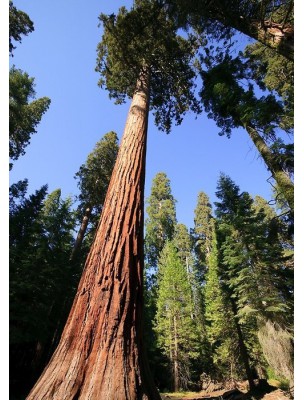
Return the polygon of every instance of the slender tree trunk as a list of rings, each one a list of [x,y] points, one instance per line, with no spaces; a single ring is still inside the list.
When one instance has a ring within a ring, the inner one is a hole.
[[[160,396],[151,379],[149,369],[143,348],[142,319],[143,295],[143,236],[145,161],[149,100],[148,73],[143,73],[138,81],[128,116],[117,160],[114,168],[94,242],[91,248],[71,311],[59,344],[50,362],[26,399],[31,400],[122,400],[155,399],[160,400]]]
[[[178,349],[177,330],[177,325],[176,316],[175,314],[173,318],[174,326],[174,391],[176,391],[176,393],[179,389],[179,383],[178,364]]]
[[[88,205],[87,206],[84,213],[81,225],[78,232],[74,246],[70,257],[70,261],[74,261],[75,258],[81,247],[87,228],[92,211],[92,206]]]
[[[241,328],[237,319],[237,307],[234,300],[230,297],[230,300],[234,317],[236,329],[238,337],[238,342],[240,350],[240,354],[244,365],[248,381],[250,389],[253,390],[255,387],[253,376],[250,366],[249,361],[249,357],[247,349],[244,341],[243,334]]]
[[[279,164],[274,158],[273,154],[259,133],[251,126],[247,125],[245,127],[250,137],[254,143],[257,149],[261,155],[266,165],[269,169],[282,192],[282,193],[287,201],[290,208],[293,213],[294,209],[294,186],[288,175],[284,172]]]

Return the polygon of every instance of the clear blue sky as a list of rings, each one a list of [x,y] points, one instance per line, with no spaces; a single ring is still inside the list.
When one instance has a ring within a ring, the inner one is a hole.
[[[20,179],[29,178],[29,194],[47,183],[50,191],[61,187],[63,196],[76,195],[78,191],[74,175],[100,138],[111,129],[121,138],[130,102],[122,106],[115,105],[108,97],[108,93],[97,86],[98,75],[95,71],[96,49],[102,33],[102,27],[98,28],[98,17],[101,12],[109,14],[117,11],[120,5],[130,6],[133,2],[117,0],[111,2],[92,0],[88,1],[74,0],[57,1],[51,0],[38,1],[14,0],[15,6],[28,14],[34,23],[35,31],[23,38],[22,44],[18,44],[11,62],[35,78],[37,97],[46,96],[51,98],[51,105],[38,128],[38,133],[33,136],[24,156],[15,162],[10,177],[11,185]],[[229,175],[242,190],[247,191],[253,196],[260,195],[269,201],[271,197],[271,186],[266,180],[270,176],[245,130],[234,131],[230,139],[218,136],[218,129],[213,121],[202,115],[197,119],[191,114],[186,116],[181,126],[174,127],[170,135],[160,132],[154,125],[153,116],[151,112],[149,123],[146,180],[146,198],[150,193],[151,182],[156,173],[165,172],[170,180],[173,194],[177,201],[177,220],[189,227],[193,226],[194,209],[199,191],[205,191],[212,201],[216,201],[215,193],[220,171]],[[242,37],[239,42],[240,48],[244,45],[246,38]]]

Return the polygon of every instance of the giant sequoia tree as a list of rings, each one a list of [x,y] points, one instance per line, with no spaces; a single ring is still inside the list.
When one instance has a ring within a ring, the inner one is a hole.
[[[189,66],[189,59],[192,54],[192,46],[176,36],[175,27],[154,2],[141,1],[129,12],[122,8],[117,16],[100,16],[104,26],[104,34],[98,49],[99,59],[97,68],[102,76],[101,84],[105,84],[111,96],[121,102],[126,96],[133,97],[117,159],[110,182],[97,232],[85,265],[83,273],[74,302],[59,344],[50,362],[29,395],[28,399],[130,399],[160,399],[159,395],[151,379],[143,350],[142,327],[143,280],[143,229],[146,138],[149,108],[155,109],[156,121],[160,127],[169,130],[173,118],[180,124],[184,112],[197,106],[191,93],[193,73]]]

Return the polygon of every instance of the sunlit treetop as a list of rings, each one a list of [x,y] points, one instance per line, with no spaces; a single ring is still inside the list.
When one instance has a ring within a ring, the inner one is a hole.
[[[167,16],[164,9],[155,1],[139,1],[129,12],[123,6],[117,14],[108,16],[101,14],[99,18],[104,28],[102,39],[98,46],[98,53],[96,70],[101,74],[99,85],[109,91],[110,98],[114,98],[117,104],[123,103],[126,99],[133,96],[137,80],[144,71],[149,78],[150,102],[150,109],[154,111],[156,125],[162,130],[169,132],[173,121],[177,124],[181,123],[184,115],[189,109],[197,113],[201,110],[199,104],[194,95],[195,85],[195,74],[193,63],[197,48],[195,39],[191,36],[187,41],[176,34],[176,25]]]

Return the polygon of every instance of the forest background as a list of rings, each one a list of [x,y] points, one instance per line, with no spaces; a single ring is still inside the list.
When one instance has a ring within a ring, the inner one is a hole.
[[[75,4],[70,1],[54,3],[49,1],[41,2],[15,1],[15,5],[29,14],[35,25],[35,31],[22,41],[22,45],[18,46],[11,63],[26,71],[35,78],[37,97],[46,96],[51,98],[52,104],[40,123],[37,134],[33,136],[24,156],[15,162],[10,178],[10,184],[26,177],[29,181],[28,193],[32,193],[44,184],[48,184],[48,193],[61,187],[63,197],[77,194],[77,186],[73,177],[96,143],[107,132],[113,130],[121,137],[129,104],[116,106],[108,98],[108,94],[97,86],[98,75],[94,71],[96,55],[96,47],[101,35],[101,28],[97,27],[97,18],[100,12],[107,14],[117,11],[118,7],[124,4],[128,7],[132,2],[112,2],[111,6],[95,1],[88,3]],[[196,119],[189,113],[180,127],[174,127],[170,136],[158,131],[151,116],[149,126],[146,185],[146,197],[149,196],[152,180],[157,172],[165,171],[171,182],[172,192],[177,201],[177,220],[189,227],[193,226],[194,210],[198,192],[202,190],[210,196],[211,204],[215,201],[216,185],[221,171],[227,174],[239,185],[242,191],[248,191],[252,196],[259,195],[270,201],[271,196],[271,186],[267,181],[270,175],[244,132],[234,131],[230,139],[218,136],[218,129],[213,121],[209,120],[203,114]],[[299,172],[295,177],[296,188],[301,188],[301,159],[302,139],[296,135],[296,167]],[[301,189],[296,189],[296,221],[301,219]],[[248,39],[240,35],[239,42],[240,50],[248,43]],[[296,132],[301,123],[301,112],[296,110]],[[297,230],[296,222],[296,246],[302,235]],[[296,72],[302,63],[300,56],[296,64]],[[296,275],[296,284],[301,282],[300,276]],[[1,160],[8,160],[6,152]],[[5,163],[1,171],[8,170]],[[299,78],[297,85],[303,87]],[[296,331],[300,332],[300,323]],[[295,107],[300,107],[298,100]],[[296,266],[301,264],[296,259]]]

